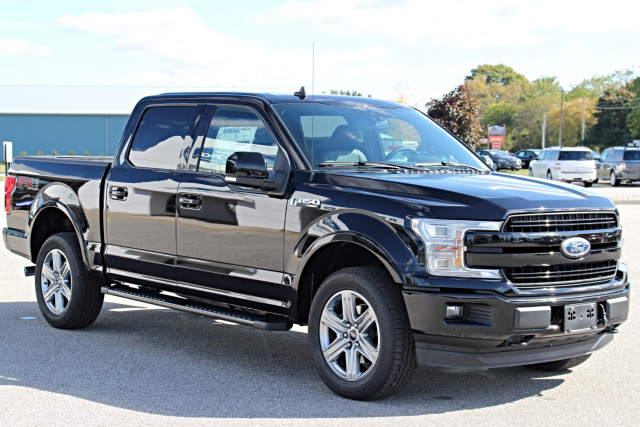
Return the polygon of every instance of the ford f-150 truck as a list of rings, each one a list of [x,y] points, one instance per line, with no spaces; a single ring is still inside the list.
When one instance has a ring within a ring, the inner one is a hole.
[[[397,103],[352,97],[307,96],[301,91],[291,95],[235,93],[163,94],[142,99],[133,110],[114,158],[17,157],[4,183],[7,226],[3,233],[6,248],[31,260],[24,273],[35,276],[35,291],[42,315],[54,328],[86,328],[95,321],[108,294],[270,330],[289,330],[293,324],[307,325],[314,365],[325,384],[337,394],[354,399],[377,399],[400,390],[417,364],[451,367],[484,368],[524,365],[545,371],[575,367],[609,342],[628,314],[630,280],[621,258],[622,235],[618,212],[610,199],[576,186],[492,171],[471,149],[418,110]]]

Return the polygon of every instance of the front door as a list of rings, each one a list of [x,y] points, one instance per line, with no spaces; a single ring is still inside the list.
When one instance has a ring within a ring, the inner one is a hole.
[[[239,105],[211,106],[212,120],[202,128],[202,144],[194,148],[188,171],[184,175],[178,191],[177,248],[177,286],[234,302],[238,299],[240,304],[274,310],[284,306],[281,300],[282,295],[284,227],[287,202],[285,198],[270,196],[267,192],[231,185],[225,182],[224,175],[227,158],[235,152],[249,151],[262,153],[269,169],[289,171],[289,166],[282,150],[277,144],[274,135],[256,109]]]

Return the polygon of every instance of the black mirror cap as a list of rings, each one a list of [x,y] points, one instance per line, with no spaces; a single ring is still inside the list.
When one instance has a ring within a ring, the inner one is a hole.
[[[267,165],[263,155],[261,153],[253,152],[236,152],[227,159],[225,172],[226,176],[232,176],[238,178],[243,178],[266,179],[268,176]]]

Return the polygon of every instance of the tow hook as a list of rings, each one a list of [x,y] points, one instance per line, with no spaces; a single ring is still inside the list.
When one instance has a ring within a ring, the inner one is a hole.
[[[525,347],[528,345],[526,341],[525,342],[526,338],[521,336],[519,337],[512,337],[508,339],[507,339],[505,343],[507,347]]]
[[[29,267],[24,267],[24,273],[25,277],[35,276],[35,266],[27,266]]]

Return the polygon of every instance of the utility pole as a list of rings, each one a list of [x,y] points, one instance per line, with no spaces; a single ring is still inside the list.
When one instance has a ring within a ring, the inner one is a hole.
[[[563,88],[560,88],[561,96],[561,110],[560,114],[559,133],[559,140],[558,142],[560,147],[562,147],[562,134],[563,114],[563,104],[564,92]]]
[[[546,135],[546,113],[545,111],[543,116],[542,135],[542,149],[545,149]]]
[[[585,137],[585,110],[586,98],[583,98],[582,101],[582,130],[581,141],[584,141]]]

